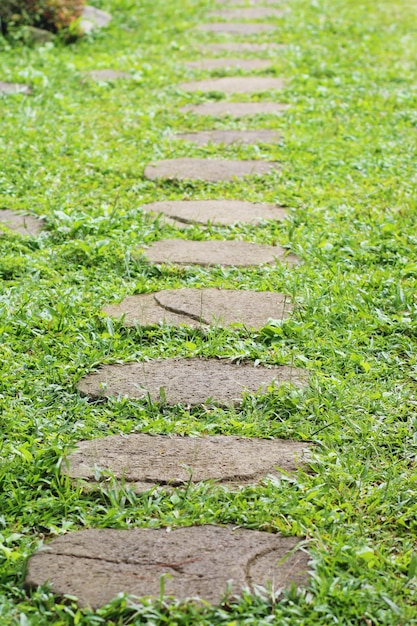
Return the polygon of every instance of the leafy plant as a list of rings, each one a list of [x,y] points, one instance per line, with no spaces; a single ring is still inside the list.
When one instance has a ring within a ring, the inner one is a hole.
[[[3,0],[0,4],[0,19],[2,32],[5,32],[11,28],[22,26],[33,26],[54,32],[58,32],[69,27],[76,20],[80,17],[83,8],[85,4],[85,0]]]

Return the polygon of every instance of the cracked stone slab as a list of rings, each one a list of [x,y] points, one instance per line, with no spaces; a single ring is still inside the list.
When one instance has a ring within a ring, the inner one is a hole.
[[[211,70],[233,68],[237,68],[248,71],[266,69],[271,66],[271,61],[267,59],[236,58],[235,58],[204,58],[197,61],[189,62],[183,64],[189,68]]]
[[[194,358],[171,358],[149,361],[107,365],[81,379],[77,387],[80,393],[93,399],[123,396],[133,399],[149,398],[154,402],[170,405],[183,404],[189,406],[193,406],[209,402],[221,406],[238,405],[242,400],[242,393],[265,392],[268,388],[286,383],[301,387],[307,385],[308,377],[304,370],[286,366],[267,367],[263,366],[254,367],[253,363],[244,363],[236,364],[226,360]]]
[[[32,92],[29,86],[24,84],[0,81],[0,95],[5,94],[3,95],[24,94],[28,94]]]
[[[155,301],[155,294],[140,294],[126,297],[122,302],[116,305],[108,305],[102,308],[102,312],[109,316],[120,318],[124,317],[124,325],[128,327],[135,327],[136,325],[147,326],[163,324],[177,326],[185,325],[194,328],[200,328],[202,325],[199,321],[177,314],[162,307]]]
[[[206,102],[195,105],[186,105],[180,108],[180,111],[186,113],[190,112],[199,115],[212,116],[217,117],[229,115],[235,117],[251,116],[261,114],[279,114],[288,109],[288,105],[272,102],[240,102],[219,101],[215,102]]]
[[[88,34],[89,33],[96,29],[102,28],[108,25],[112,18],[111,14],[105,11],[101,10],[89,5],[86,5],[82,12],[80,23],[80,27],[84,33]]]
[[[286,249],[282,247],[236,240],[225,241],[221,240],[196,241],[179,239],[167,239],[158,241],[150,245],[144,252],[147,259],[150,263],[159,264],[197,265],[208,266],[215,265],[241,267],[249,267],[264,264],[287,263],[291,266],[297,265],[299,261],[295,255],[287,253]]]
[[[265,129],[256,129],[252,130],[210,130],[185,133],[178,133],[174,135],[174,138],[192,142],[197,145],[206,145],[211,143],[228,145],[237,144],[253,145],[269,143],[275,144],[281,142],[283,138],[279,133],[273,130]]]
[[[189,482],[214,481],[218,484],[233,488],[255,484],[269,476],[282,477],[282,470],[286,473],[294,472],[308,460],[308,445],[302,442],[277,439],[272,440],[249,438],[234,436],[212,436],[190,437],[140,434],[118,435],[78,442],[77,447],[68,457],[62,467],[62,473],[73,479],[82,479],[91,485],[97,485],[100,481],[96,472],[108,473],[137,492],[142,492],[157,486],[167,485],[171,487],[181,486]]]
[[[253,329],[257,330],[265,326],[270,319],[279,320],[287,318],[293,310],[289,297],[284,294],[275,292],[258,292],[238,290],[224,290],[212,288],[202,289],[185,288],[176,290],[166,290],[149,294],[143,294],[128,296],[118,304],[105,306],[102,310],[104,314],[117,318],[123,318],[123,324],[127,327],[133,327],[137,324],[145,326],[163,323],[176,326],[185,325],[195,328],[202,328],[211,324],[222,327],[238,324]]]
[[[267,174],[274,171],[280,170],[278,163],[258,160],[245,160],[205,159],[189,158],[185,157],[183,158],[163,160],[153,164],[149,164],[145,169],[144,176],[149,179],[154,180],[161,178],[175,180],[201,180],[209,182],[227,181],[231,181],[235,178],[242,178],[246,176]]]
[[[186,200],[184,201],[161,201],[147,204],[140,207],[146,211],[167,216],[177,221],[193,224],[208,224],[231,225],[238,222],[242,223],[257,224],[264,220],[283,220],[286,216],[286,210],[282,207],[265,204],[254,203],[236,200]]]
[[[100,69],[98,70],[93,70],[87,73],[86,77],[98,82],[103,82],[116,80],[123,79],[131,79],[132,77],[129,73],[122,71],[110,69]]]
[[[285,87],[285,81],[281,78],[252,76],[241,76],[239,77],[227,77],[215,78],[198,81],[192,81],[181,83],[178,87],[184,91],[197,92],[222,92],[227,94],[242,93],[250,94],[259,92],[281,90]]]
[[[283,536],[262,531],[205,525],[173,529],[132,528],[127,530],[109,529],[92,529],[68,533],[52,540],[29,559],[25,586],[32,589],[49,581],[53,594],[76,596],[80,606],[95,609],[109,602],[121,592],[138,598],[146,596],[160,599],[162,579],[166,598],[173,597],[177,600],[198,599],[215,605],[221,603],[227,594],[228,601],[240,596],[244,590],[258,595],[262,587],[269,596],[293,585],[300,586],[307,584],[310,559],[299,538]]]
[[[223,51],[232,52],[264,52],[279,51],[285,49],[286,46],[282,44],[268,43],[233,42],[224,42],[222,43],[216,43],[208,44],[204,47],[213,52],[225,52]]]
[[[197,30],[210,33],[238,34],[243,35],[252,35],[275,30],[276,26],[272,24],[256,23],[249,23],[241,22],[243,23],[233,22],[215,22],[211,23],[203,24],[197,26]]]
[[[270,18],[270,17],[279,18],[285,16],[285,12],[286,11],[270,7],[248,7],[250,8],[228,9],[223,9],[210,12],[206,17],[213,18],[219,18],[228,20],[231,19],[245,19],[243,20]]]
[[[44,222],[41,220],[31,216],[18,214],[8,209],[0,209],[0,235],[3,234],[1,227],[2,225],[15,232],[21,235],[32,236],[36,236],[44,227]]]

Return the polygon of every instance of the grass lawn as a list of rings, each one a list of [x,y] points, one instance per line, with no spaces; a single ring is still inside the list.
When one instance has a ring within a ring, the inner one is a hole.
[[[182,114],[178,107],[221,96],[185,93],[176,87],[179,82],[208,76],[208,72],[185,69],[182,62],[199,59],[202,44],[223,39],[192,30],[216,2],[207,0],[103,0],[94,4],[114,14],[109,28],[70,46],[19,47],[0,40],[0,80],[31,83],[34,93],[0,98],[0,207],[46,217],[47,229],[37,238],[23,238],[9,231],[0,238],[0,355],[0,623],[4,626],[163,624],[359,625],[364,626],[417,624],[417,481],[416,344],[417,234],[417,24],[415,3],[408,0],[289,0],[290,13],[277,21],[279,29],[248,40],[287,43],[285,51],[265,52],[273,67],[258,74],[287,77],[287,89],[267,98],[292,105],[284,115],[213,119]],[[245,596],[238,605],[198,608],[154,601],[131,607],[123,597],[96,612],[78,609],[75,600],[54,598],[46,586],[29,594],[23,589],[26,561],[45,541],[65,532],[88,528],[173,527],[204,523],[227,524],[305,537],[314,562],[308,589],[287,591],[280,602]],[[130,432],[193,434],[199,433],[292,438],[317,443],[311,468],[315,471],[231,492],[202,484],[170,493],[160,489],[138,496],[118,483],[105,491],[86,493],[60,475],[60,465],[78,440]],[[93,404],[76,394],[76,382],[100,364],[160,357],[199,355],[254,359],[263,364],[292,364],[309,369],[312,384],[305,392],[287,386],[263,396],[248,396],[240,409],[165,407],[123,399]],[[234,288],[288,292],[296,303],[294,316],[255,333],[240,329],[201,331],[163,327],[127,329],[102,317],[101,307],[135,293],[185,286]],[[201,239],[237,239],[285,246],[305,261],[296,268],[225,269],[153,267],[136,251],[139,245],[170,237]],[[182,230],[142,213],[141,204],[158,200],[222,198],[283,204],[291,208],[287,222]],[[154,182],[143,179],[143,168],[152,161],[184,156],[274,160],[282,162],[282,172],[232,183]],[[172,132],[212,128],[276,128],[285,139],[281,145],[196,147],[172,138]],[[102,67],[132,72],[134,80],[98,84],[82,80],[84,72]]]

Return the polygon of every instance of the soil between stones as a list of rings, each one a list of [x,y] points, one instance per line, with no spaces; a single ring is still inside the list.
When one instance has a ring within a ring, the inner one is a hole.
[[[223,9],[210,12],[206,17],[213,18],[219,18],[228,20],[231,19],[243,19],[247,20],[254,19],[270,18],[272,17],[276,18],[283,17],[286,11],[267,7],[252,7],[250,8],[228,9]]]
[[[17,94],[21,93],[24,94],[28,94],[32,91],[28,85],[17,83],[12,83],[8,82],[0,81],[0,95],[2,94],[6,95]]]
[[[240,23],[226,22],[222,23],[210,23],[198,25],[197,30],[205,32],[214,33],[236,34],[247,35],[257,34],[269,31],[275,30],[276,26],[272,24],[254,23]]]
[[[286,216],[286,210],[282,207],[264,204],[257,204],[243,201],[233,200],[188,200],[184,201],[163,201],[142,205],[143,210],[157,214],[161,213],[175,220],[187,223],[203,224],[207,225],[208,223],[224,225],[231,225],[237,223],[259,224],[263,220],[283,220]]]
[[[103,69],[99,70],[92,70],[85,75],[92,80],[99,82],[103,82],[116,80],[121,79],[130,79],[133,77],[129,73],[122,71],[115,70],[109,69]]]
[[[166,529],[94,529],[69,533],[54,539],[30,558],[25,583],[26,587],[32,588],[49,581],[54,594],[76,596],[80,605],[96,609],[110,601],[121,592],[138,597],[148,596],[160,598],[161,576],[164,576],[164,590],[167,597],[172,596],[179,600],[199,598],[213,604],[219,604],[229,589],[229,599],[240,595],[244,589],[259,594],[259,587],[266,588],[271,584],[274,591],[293,585],[306,585],[308,578],[309,555],[301,549],[297,550],[300,539],[260,531],[207,525],[170,530]]]
[[[201,289],[186,289],[166,290],[149,294],[142,294],[126,297],[120,304],[107,306],[102,309],[105,314],[118,318],[124,317],[124,325],[131,328],[137,324],[145,326],[158,324],[162,322],[169,325],[186,325],[192,327],[205,327],[211,324],[222,327],[237,324],[243,324],[246,328],[258,329],[263,327],[267,324],[269,319],[280,320],[287,318],[292,311],[292,307],[289,297],[284,294],[273,292],[256,292],[239,290]]]
[[[211,143],[228,145],[235,144],[240,144],[253,145],[265,143],[277,143],[282,141],[282,136],[275,131],[266,129],[257,129],[253,130],[210,130],[187,133],[177,133],[174,137],[185,141],[189,141],[197,145],[206,145]]]
[[[242,400],[242,394],[246,392],[263,392],[272,385],[287,383],[302,387],[308,383],[308,376],[304,370],[285,366],[265,367],[261,366],[255,367],[250,363],[235,364],[225,360],[192,358],[172,358],[150,361],[107,365],[81,379],[77,387],[80,393],[94,399],[98,399],[119,396],[126,396],[133,399],[140,399],[149,397],[151,401],[169,405],[183,404],[189,406],[195,406],[209,401],[219,406],[239,405]]]
[[[185,67],[209,70],[232,68],[240,68],[238,69],[249,71],[269,68],[271,65],[271,61],[267,59],[233,58],[204,58],[200,60],[185,63]]]
[[[280,166],[276,163],[272,162],[257,160],[246,160],[246,161],[234,160],[185,158],[163,160],[153,164],[149,164],[145,169],[144,176],[149,179],[154,180],[160,178],[178,180],[203,180],[209,182],[230,181],[234,178],[242,178],[246,176],[267,174],[273,171],[280,170]]]
[[[198,81],[193,81],[182,83],[177,86],[185,91],[196,92],[214,92],[212,91],[222,92],[227,94],[242,93],[252,94],[253,93],[270,91],[281,90],[285,87],[285,81],[281,78],[250,76],[246,77],[242,76],[240,77],[229,77],[215,78]]]
[[[1,228],[2,224],[9,229],[19,234],[29,236],[36,236],[43,229],[44,225],[43,221],[31,216],[18,214],[8,209],[0,209],[0,235],[3,234]]]
[[[279,114],[288,109],[288,105],[272,102],[239,102],[220,101],[216,102],[206,102],[195,105],[186,105],[178,109],[182,112],[186,113],[190,112],[199,115],[214,116],[214,117],[230,115],[236,117],[251,116],[261,114]]]
[[[66,463],[62,467],[62,473],[74,479],[82,479],[97,485],[100,481],[96,478],[97,470],[110,472],[114,477],[139,493],[159,485],[180,486],[189,482],[214,481],[219,484],[234,488],[245,485],[255,484],[269,475],[280,477],[282,473],[295,472],[308,458],[308,447],[305,443],[278,439],[270,440],[221,435],[217,436],[189,437],[141,434],[117,435],[77,443],[77,449],[69,455]]]
[[[295,255],[289,253],[282,247],[235,240],[228,241],[220,240],[197,241],[177,239],[167,239],[158,241],[150,245],[144,253],[150,263],[159,264],[199,265],[206,266],[214,265],[244,267],[256,266],[262,264],[286,263],[292,266],[298,264],[299,261]]]

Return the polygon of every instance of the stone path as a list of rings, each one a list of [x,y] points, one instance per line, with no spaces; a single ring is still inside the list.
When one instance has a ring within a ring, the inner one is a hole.
[[[288,317],[292,311],[292,307],[289,297],[284,294],[273,292],[259,292],[239,290],[224,290],[213,288],[181,288],[183,289],[161,291],[150,294],[140,294],[126,297],[122,302],[116,305],[107,305],[102,309],[105,314],[118,318],[124,317],[124,326],[133,327],[137,324],[142,325],[154,325],[163,322],[170,325],[185,325],[196,327],[213,325],[222,327],[239,324],[243,324],[247,328],[258,330],[266,325],[270,319],[281,320]]]
[[[31,216],[19,214],[7,209],[0,209],[0,235],[3,234],[1,227],[2,225],[8,229],[22,235],[35,236],[44,228],[44,223],[43,221]]]
[[[184,201],[164,201],[151,203],[146,205],[142,205],[142,209],[157,215],[161,213],[175,220],[191,224],[204,224],[232,225],[238,222],[252,224],[258,224],[264,220],[283,220],[286,216],[286,210],[282,207],[278,207],[273,205],[259,204],[236,200],[188,200]]]
[[[188,62],[184,64],[186,67],[191,68],[211,70],[233,68],[238,68],[242,70],[249,71],[269,68],[271,65],[271,61],[267,59],[236,58],[205,58],[198,61]]]
[[[220,42],[216,43],[206,44],[205,48],[210,51],[215,52],[240,52],[238,53],[247,52],[251,52],[255,53],[269,51],[267,52],[284,50],[286,45],[273,43],[262,43],[240,42]]]
[[[218,117],[229,115],[237,118],[247,116],[271,114],[280,114],[288,108],[289,105],[271,102],[246,102],[220,101],[218,102],[206,102],[195,105],[186,105],[178,109],[182,112],[186,113],[190,112],[198,115]]]
[[[234,144],[239,144],[256,145],[264,143],[277,143],[282,141],[282,136],[276,131],[265,129],[257,129],[253,130],[211,130],[187,133],[178,133],[174,135],[175,138],[191,142],[197,145],[204,145],[212,143],[229,145]]]
[[[167,485],[171,487],[182,486],[189,482],[214,481],[218,484],[233,488],[245,485],[252,485],[270,476],[280,477],[283,471],[287,473],[294,472],[308,460],[308,444],[278,439],[269,440],[229,436],[212,436],[190,437],[140,434],[117,435],[79,442],[75,451],[71,453],[62,467],[62,473],[73,479],[82,479],[92,485],[98,486],[97,471],[110,472],[112,476],[137,492],[142,492],[157,486]]]
[[[135,362],[107,365],[81,379],[77,388],[80,393],[94,399],[124,396],[133,399],[149,398],[154,402],[170,405],[183,404],[187,406],[193,406],[209,402],[221,406],[238,405],[242,399],[242,393],[264,391],[274,384],[290,383],[299,387],[306,386],[308,378],[304,370],[285,366],[265,367],[261,366],[255,367],[250,363],[235,364],[225,360],[192,358],[170,358],[143,362]]]
[[[229,77],[215,78],[198,81],[190,81],[179,84],[178,87],[186,91],[195,92],[209,92],[216,91],[228,94],[241,93],[253,94],[259,92],[281,90],[286,86],[282,78],[252,76],[243,77]]]
[[[177,180],[201,180],[209,182],[227,181],[231,181],[235,178],[241,178],[247,176],[267,174],[280,169],[278,163],[256,160],[248,160],[244,161],[216,159],[205,159],[189,158],[183,157],[183,158],[163,160],[154,164],[150,164],[145,168],[144,175],[147,179],[155,180],[159,178]]]
[[[0,81],[0,94],[8,95],[17,94],[28,94],[32,92],[29,86],[24,84],[19,83],[15,83]]]
[[[128,530],[94,529],[66,534],[54,539],[30,559],[25,583],[30,589],[50,580],[52,592],[60,596],[67,594],[77,597],[81,606],[88,606],[95,609],[111,601],[117,594],[124,592],[136,597],[147,596],[159,598],[161,590],[161,577],[163,577],[165,593],[180,600],[197,597],[212,604],[220,603],[227,591],[232,597],[239,596],[247,587],[254,594],[259,593],[259,587],[267,588],[270,580],[275,590],[306,583],[310,556],[303,550],[297,550],[299,539],[260,531],[207,525],[173,529],[132,529]]]
[[[252,35],[275,30],[276,26],[271,24],[253,23],[248,23],[226,22],[222,23],[212,23],[202,24],[197,27],[197,30],[210,33],[238,34],[241,35]]]
[[[284,16],[286,11],[268,7],[252,7],[254,8],[224,9],[223,9],[210,12],[206,17],[213,18],[220,18],[228,20],[231,19],[242,19],[246,20],[253,19],[260,19],[273,17],[278,18]]]
[[[99,70],[93,70],[87,73],[86,76],[91,79],[98,82],[103,82],[116,80],[121,79],[132,79],[132,76],[127,72],[109,69],[101,69]]]
[[[284,262],[290,265],[296,265],[299,261],[295,255],[290,254],[282,247],[236,240],[227,241],[219,240],[196,241],[179,239],[168,239],[155,242],[148,247],[144,252],[149,262],[156,264],[200,265],[205,266],[216,265],[240,267],[248,267],[263,264],[274,264],[278,262]]]

